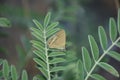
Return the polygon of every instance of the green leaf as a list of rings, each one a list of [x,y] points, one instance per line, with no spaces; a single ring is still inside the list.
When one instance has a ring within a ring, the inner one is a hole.
[[[49,37],[53,35],[61,29],[58,28],[54,28],[56,29],[53,29],[47,32],[47,37]]]
[[[99,49],[97,44],[94,38],[94,36],[93,38],[90,34],[88,37],[89,41],[92,54],[94,60],[98,60],[99,56]]]
[[[60,24],[58,23],[60,22],[55,22],[51,23],[47,28],[47,31],[49,31],[53,29]]]
[[[43,27],[40,23],[39,21],[38,23],[38,21],[34,19],[33,21],[40,31],[43,31]]]
[[[91,59],[87,49],[84,47],[82,49],[82,54],[83,62],[84,66],[87,71],[88,73],[91,68]]]
[[[11,25],[10,21],[6,18],[0,18],[0,27],[10,27]]]
[[[104,77],[98,74],[92,74],[91,77],[96,80],[106,80]]]
[[[32,45],[38,47],[38,48],[43,50],[44,52],[44,49],[45,45],[43,43],[39,42],[36,41],[35,43],[34,41]]]
[[[32,59],[39,65],[46,70],[47,68],[47,67],[46,63],[41,60],[37,58]]]
[[[44,52],[45,50],[44,46],[42,46],[38,44],[35,43],[31,45],[33,46],[33,47],[39,50],[39,49]]]
[[[78,80],[84,80],[84,69],[83,64],[81,60],[78,60],[77,63],[76,67],[78,71],[76,72],[78,72],[77,79]]]
[[[109,27],[110,38],[112,42],[116,40],[117,34],[117,30],[115,20],[112,18],[111,17],[109,23],[110,29]]]
[[[54,67],[49,71],[54,72],[55,72],[63,70],[65,70],[65,67],[63,66],[57,66],[59,67]]]
[[[101,25],[98,30],[99,37],[101,46],[103,50],[106,50],[107,48],[107,43],[108,45],[107,38],[107,37],[104,29]]]
[[[28,76],[26,70],[23,70],[22,75],[22,79],[20,80],[28,80]]]
[[[30,33],[36,38],[42,42],[43,44],[44,42],[44,41],[43,37],[39,36],[40,35],[35,32]]]
[[[45,51],[44,50],[39,48],[38,46],[32,45],[33,47],[39,51],[39,53],[43,53],[44,55]]]
[[[38,67],[38,68],[47,79],[48,77],[48,72],[44,69],[40,67]]]
[[[45,17],[44,22],[44,27],[47,27],[50,22],[51,13],[49,11]]]
[[[18,78],[18,77],[15,66],[11,65],[11,76],[12,80],[17,80]]]
[[[2,68],[3,72],[3,76],[4,78],[8,78],[9,74],[9,66],[7,60],[4,60],[3,63],[3,70]]]
[[[51,60],[50,59],[49,64],[54,64],[59,63],[67,61],[66,60],[62,58],[55,58]]]
[[[114,51],[109,51],[108,55],[117,60],[120,61],[120,54]]]
[[[30,30],[38,35],[39,37],[43,37],[43,31],[41,31],[33,27],[31,27]]]
[[[118,31],[120,35],[120,8],[118,11],[117,23],[118,25]]]
[[[34,49],[33,53],[38,56],[38,57],[44,61],[46,61],[46,57],[45,54],[40,52],[41,51],[35,50]]]
[[[119,77],[119,74],[115,68],[108,64],[103,62],[101,62],[100,61],[99,66],[107,71],[113,75],[117,77]]]
[[[47,56],[51,57],[62,56],[67,55],[63,52],[52,52]]]
[[[31,40],[30,42],[33,44],[37,44],[42,46],[45,47],[44,43],[41,42],[36,40]]]

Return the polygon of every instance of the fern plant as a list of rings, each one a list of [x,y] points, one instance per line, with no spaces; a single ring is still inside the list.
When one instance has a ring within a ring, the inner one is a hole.
[[[26,70],[23,70],[20,78],[20,76],[19,76],[16,69],[14,65],[9,66],[8,61],[6,60],[2,60],[1,58],[0,63],[1,66],[2,64],[2,70],[0,70],[0,80],[20,80],[18,79],[24,80],[28,80],[28,76]]]
[[[98,46],[93,36],[91,35],[88,36],[89,44],[90,44],[91,54],[93,56],[90,56],[90,54],[86,48],[84,47],[82,47],[82,60],[80,60],[77,62],[77,66],[79,70],[79,76],[80,76],[78,80],[88,80],[90,78],[97,80],[106,80],[106,78],[105,78],[99,74],[98,74],[93,71],[97,68],[95,67],[100,67],[113,75],[117,77],[119,77],[119,74],[117,70],[113,67],[107,63],[105,62],[100,61],[107,55],[119,61],[120,61],[120,54],[117,52],[112,50],[113,47],[115,46],[120,47],[120,34],[119,36],[120,32],[120,11],[119,9],[118,17],[117,26],[115,21],[114,18],[110,18],[109,23],[109,34],[111,42],[110,46],[109,44],[108,46],[108,41],[106,33],[103,27],[101,26],[99,26],[98,31],[100,43],[102,50],[102,54],[100,55],[99,47]]]
[[[62,56],[66,55],[65,54],[65,53],[61,51],[57,51],[49,48],[48,46],[48,42],[47,42],[50,37],[58,31],[60,30],[60,28],[56,28],[57,25],[58,27],[58,22],[56,22],[50,23],[51,19],[50,21],[51,13],[48,13],[45,18],[44,20],[44,24],[43,25],[36,20],[33,20],[33,21],[37,27],[37,28],[32,27],[31,29],[32,33],[32,34],[36,39],[37,40],[33,40],[31,41],[34,48],[34,50],[33,51],[36,56],[34,59],[34,61],[39,65],[37,66],[38,68],[42,73],[47,80],[59,79],[57,78],[59,78],[58,71],[64,70],[64,66],[60,64],[63,62],[65,62],[65,60]]]
[[[90,44],[91,54],[88,51],[85,47],[82,47],[82,61],[80,58],[77,62],[76,67],[77,70],[75,76],[77,77],[73,80],[87,80],[91,78],[97,80],[106,80],[106,78],[95,72],[95,70],[97,67],[101,67],[102,68],[113,75],[117,77],[119,77],[119,74],[117,70],[112,66],[105,62],[102,62],[102,59],[107,55],[119,61],[120,61],[120,54],[112,49],[115,46],[120,47],[120,25],[120,11],[119,9],[118,17],[117,26],[115,20],[112,18],[110,18],[109,23],[109,34],[111,43],[112,44],[108,45],[108,39],[105,31],[103,27],[101,25],[98,29],[98,33],[101,47],[103,53],[101,55],[99,49],[99,48],[93,36],[91,35],[88,36],[89,44]],[[31,42],[34,48],[33,51],[36,56],[34,59],[34,60],[37,64],[37,68],[41,71],[44,76],[44,77],[37,75],[34,78],[33,76],[33,80],[63,80],[63,78],[61,78],[59,71],[61,71],[65,69],[63,64],[66,60],[64,58],[65,54],[63,51],[59,50],[50,49],[48,46],[48,39],[61,29],[59,28],[55,28],[57,27],[59,23],[57,22],[52,22],[51,24],[50,16],[51,18],[51,13],[48,13],[45,18],[44,21],[43,25],[36,20],[33,20],[33,21],[37,27],[36,28],[32,27],[30,28],[32,32],[32,35],[36,38],[33,40],[31,40]],[[28,80],[28,76],[26,71],[24,69],[22,72],[21,78],[20,75],[19,77],[16,68],[12,64],[10,67],[7,61],[8,60],[4,60],[0,59],[0,65],[2,65],[2,69],[0,71],[0,80],[20,80],[18,79],[24,80]]]

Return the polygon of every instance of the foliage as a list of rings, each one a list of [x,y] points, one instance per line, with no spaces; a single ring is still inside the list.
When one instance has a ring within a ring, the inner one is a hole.
[[[0,79],[5,80],[17,80],[21,77],[20,76],[19,77],[16,69],[14,65],[10,65],[9,67],[9,65],[7,61],[8,60],[2,60],[0,61],[2,64],[1,63],[2,66],[2,70],[0,71],[1,75],[0,74]],[[26,70],[24,70],[22,71],[21,80],[28,80],[28,76]]]
[[[117,46],[120,38],[118,37],[117,39],[117,29],[115,21],[113,18],[110,18],[109,25],[110,28],[109,29],[110,38],[111,42],[111,45],[108,45],[108,42],[105,30],[104,29],[102,26],[99,27],[98,32],[101,46],[103,50],[103,54],[101,56],[100,53],[99,48],[93,36],[91,35],[88,36],[89,41],[91,50],[91,55],[92,55],[91,57],[88,51],[85,47],[82,47],[82,61],[80,60],[78,61],[76,65],[77,65],[77,68],[79,68],[79,73],[78,71],[76,75],[76,79],[84,80],[88,80],[90,77],[95,79],[97,80],[99,79],[106,80],[105,78],[98,74],[93,74],[93,72],[97,66],[98,66],[104,69],[113,75],[117,77],[119,77],[119,75],[116,69],[107,63],[105,62],[101,62],[101,60],[106,56],[104,55],[108,55],[118,60],[120,59],[116,56],[120,56],[119,53],[115,52],[116,51],[111,51],[111,50],[116,44]],[[47,60],[44,60],[46,56],[42,57],[44,56],[40,54],[41,53],[36,53],[37,51],[34,53],[42,59],[41,61],[38,59],[34,60],[42,67],[45,68],[45,64],[44,66],[42,61],[41,63],[42,60],[45,61]],[[38,35],[37,31],[38,33],[38,30],[33,29],[31,30],[37,33],[33,33],[34,36],[39,39],[41,43],[38,44],[45,43],[43,42],[42,41],[48,41],[46,40],[41,40],[39,36],[43,37],[44,35],[43,36],[41,35],[42,33],[40,35],[40,31]],[[48,15],[51,13],[48,13],[46,17],[44,21],[44,26],[44,27],[48,25],[48,22],[49,20],[46,19],[48,17],[48,19],[51,18]],[[37,49],[40,50],[45,49],[39,45],[36,44],[38,43],[33,42],[34,44],[33,46]],[[35,25],[40,25],[40,27],[36,26],[42,31],[45,31],[45,28],[42,28],[42,25],[36,21],[35,20],[33,21],[37,24]],[[50,80],[48,76],[45,77],[49,80]],[[44,74],[45,76],[45,72],[43,72]],[[46,22],[47,25],[45,25]],[[54,31],[53,35],[55,33]],[[44,42],[46,43],[48,42]],[[41,55],[37,55],[39,54]],[[82,74],[82,78],[81,76]],[[46,45],[47,47],[47,44]],[[47,72],[47,69],[46,70]]]
[[[65,59],[62,57],[66,54],[62,51],[57,51],[53,50],[48,47],[48,42],[47,44],[48,39],[58,31],[61,29],[55,27],[58,26],[58,22],[56,22],[50,23],[50,21],[51,13],[48,13],[45,18],[44,21],[43,25],[36,20],[33,20],[33,21],[37,27],[37,28],[32,27],[31,30],[32,30],[32,34],[36,39],[37,40],[33,40],[31,41],[33,46],[35,49],[33,51],[36,56],[36,58],[34,58],[34,61],[39,65],[37,66],[39,70],[43,73],[44,77],[48,80],[57,79],[59,78],[58,71],[64,70],[64,66],[60,64],[63,62],[65,62]]]
[[[7,18],[0,18],[0,27],[10,27],[11,23],[10,22]]]
[[[111,44],[108,45],[108,39],[105,31],[103,27],[101,26],[99,26],[98,30],[98,34],[102,51],[102,54],[100,54],[100,49],[94,37],[91,35],[88,36],[89,44],[90,44],[91,54],[90,53],[85,47],[82,47],[82,59],[80,59],[76,62],[74,63],[76,68],[74,80],[87,80],[90,78],[97,80],[106,80],[106,78],[99,74],[94,70],[98,67],[99,67],[105,70],[113,75],[113,76],[118,77],[119,77],[119,74],[117,70],[111,65],[106,62],[102,62],[102,59],[107,55],[119,61],[120,61],[120,54],[112,49],[115,46],[120,47],[120,35],[119,37],[120,31],[120,11],[119,11],[118,15],[118,19],[117,26],[115,20],[112,18],[110,18],[109,23],[109,35],[111,43]],[[61,29],[57,27],[59,23],[57,22],[52,22],[51,24],[51,13],[48,13],[45,18],[43,24],[39,23],[38,21],[34,19],[33,22],[35,23],[36,27],[31,27],[31,32],[35,39],[31,40],[31,41],[33,48],[34,46],[33,51],[36,56],[37,57],[33,58],[34,60],[37,64],[37,68],[41,71],[43,76],[39,75],[35,75],[37,76],[33,77],[33,80],[64,80],[59,72],[65,70],[65,66],[62,64],[67,61],[64,59],[65,55],[64,51],[61,50],[51,49],[48,47],[48,42],[47,44],[48,39],[52,36],[58,31]],[[0,71],[0,79],[9,80],[18,80],[19,78],[22,80],[28,80],[28,76],[26,71],[24,69],[22,72],[21,77],[19,76],[15,67],[16,66],[10,65],[10,67],[7,61],[8,60],[2,60],[1,58],[0,63],[1,66],[2,64],[2,68]]]
[[[104,29],[102,26],[99,26],[98,31],[99,36],[100,44],[102,48],[102,54],[100,55],[99,47],[98,46],[93,36],[91,35],[88,36],[88,38],[91,50],[91,55],[93,56],[90,56],[90,54],[86,48],[84,47],[82,47],[82,61],[84,68],[84,70],[80,70],[78,71],[80,72],[82,71],[82,75],[84,75],[84,78],[80,79],[81,80],[88,80],[90,77],[96,80],[107,80],[104,77],[99,74],[95,73],[94,74],[94,69],[95,71],[96,67],[100,67],[113,75],[117,77],[119,77],[119,74],[117,70],[112,66],[105,62],[100,61],[107,55],[108,55],[113,58],[119,61],[120,61],[120,54],[118,52],[111,50],[113,47],[119,45],[120,36],[119,35],[120,34],[119,29],[120,29],[119,26],[120,22],[119,22],[120,20],[119,15],[120,17],[120,12],[119,10],[118,16],[118,20],[117,24],[119,25],[116,25],[116,23],[114,19],[112,18],[110,18],[109,23],[109,34],[111,42],[110,46],[109,44],[108,46],[108,41],[105,30]],[[82,63],[80,61],[80,63],[78,65]],[[118,33],[119,31],[119,34]],[[118,38],[117,36],[118,35]]]

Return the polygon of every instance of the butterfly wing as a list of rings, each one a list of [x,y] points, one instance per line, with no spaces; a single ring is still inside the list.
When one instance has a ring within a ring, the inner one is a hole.
[[[61,30],[54,35],[48,40],[48,44],[49,48],[54,48],[61,49],[65,49],[65,45],[66,39],[65,31],[63,30]]]

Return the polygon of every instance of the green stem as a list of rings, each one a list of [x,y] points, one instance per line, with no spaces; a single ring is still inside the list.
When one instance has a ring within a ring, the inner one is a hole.
[[[51,80],[50,71],[50,66],[48,57],[48,53],[47,42],[46,37],[47,39],[46,34],[46,30],[44,30],[44,36],[45,48],[45,52],[46,58],[47,70],[48,76],[48,80]]]
[[[120,40],[120,36],[115,42],[113,42],[111,46],[105,51],[104,52],[101,56],[95,63],[92,68],[89,72],[85,78],[85,80],[87,80],[94,70],[98,64],[104,57],[108,52],[111,48],[112,49],[113,46],[117,44],[116,43]]]

